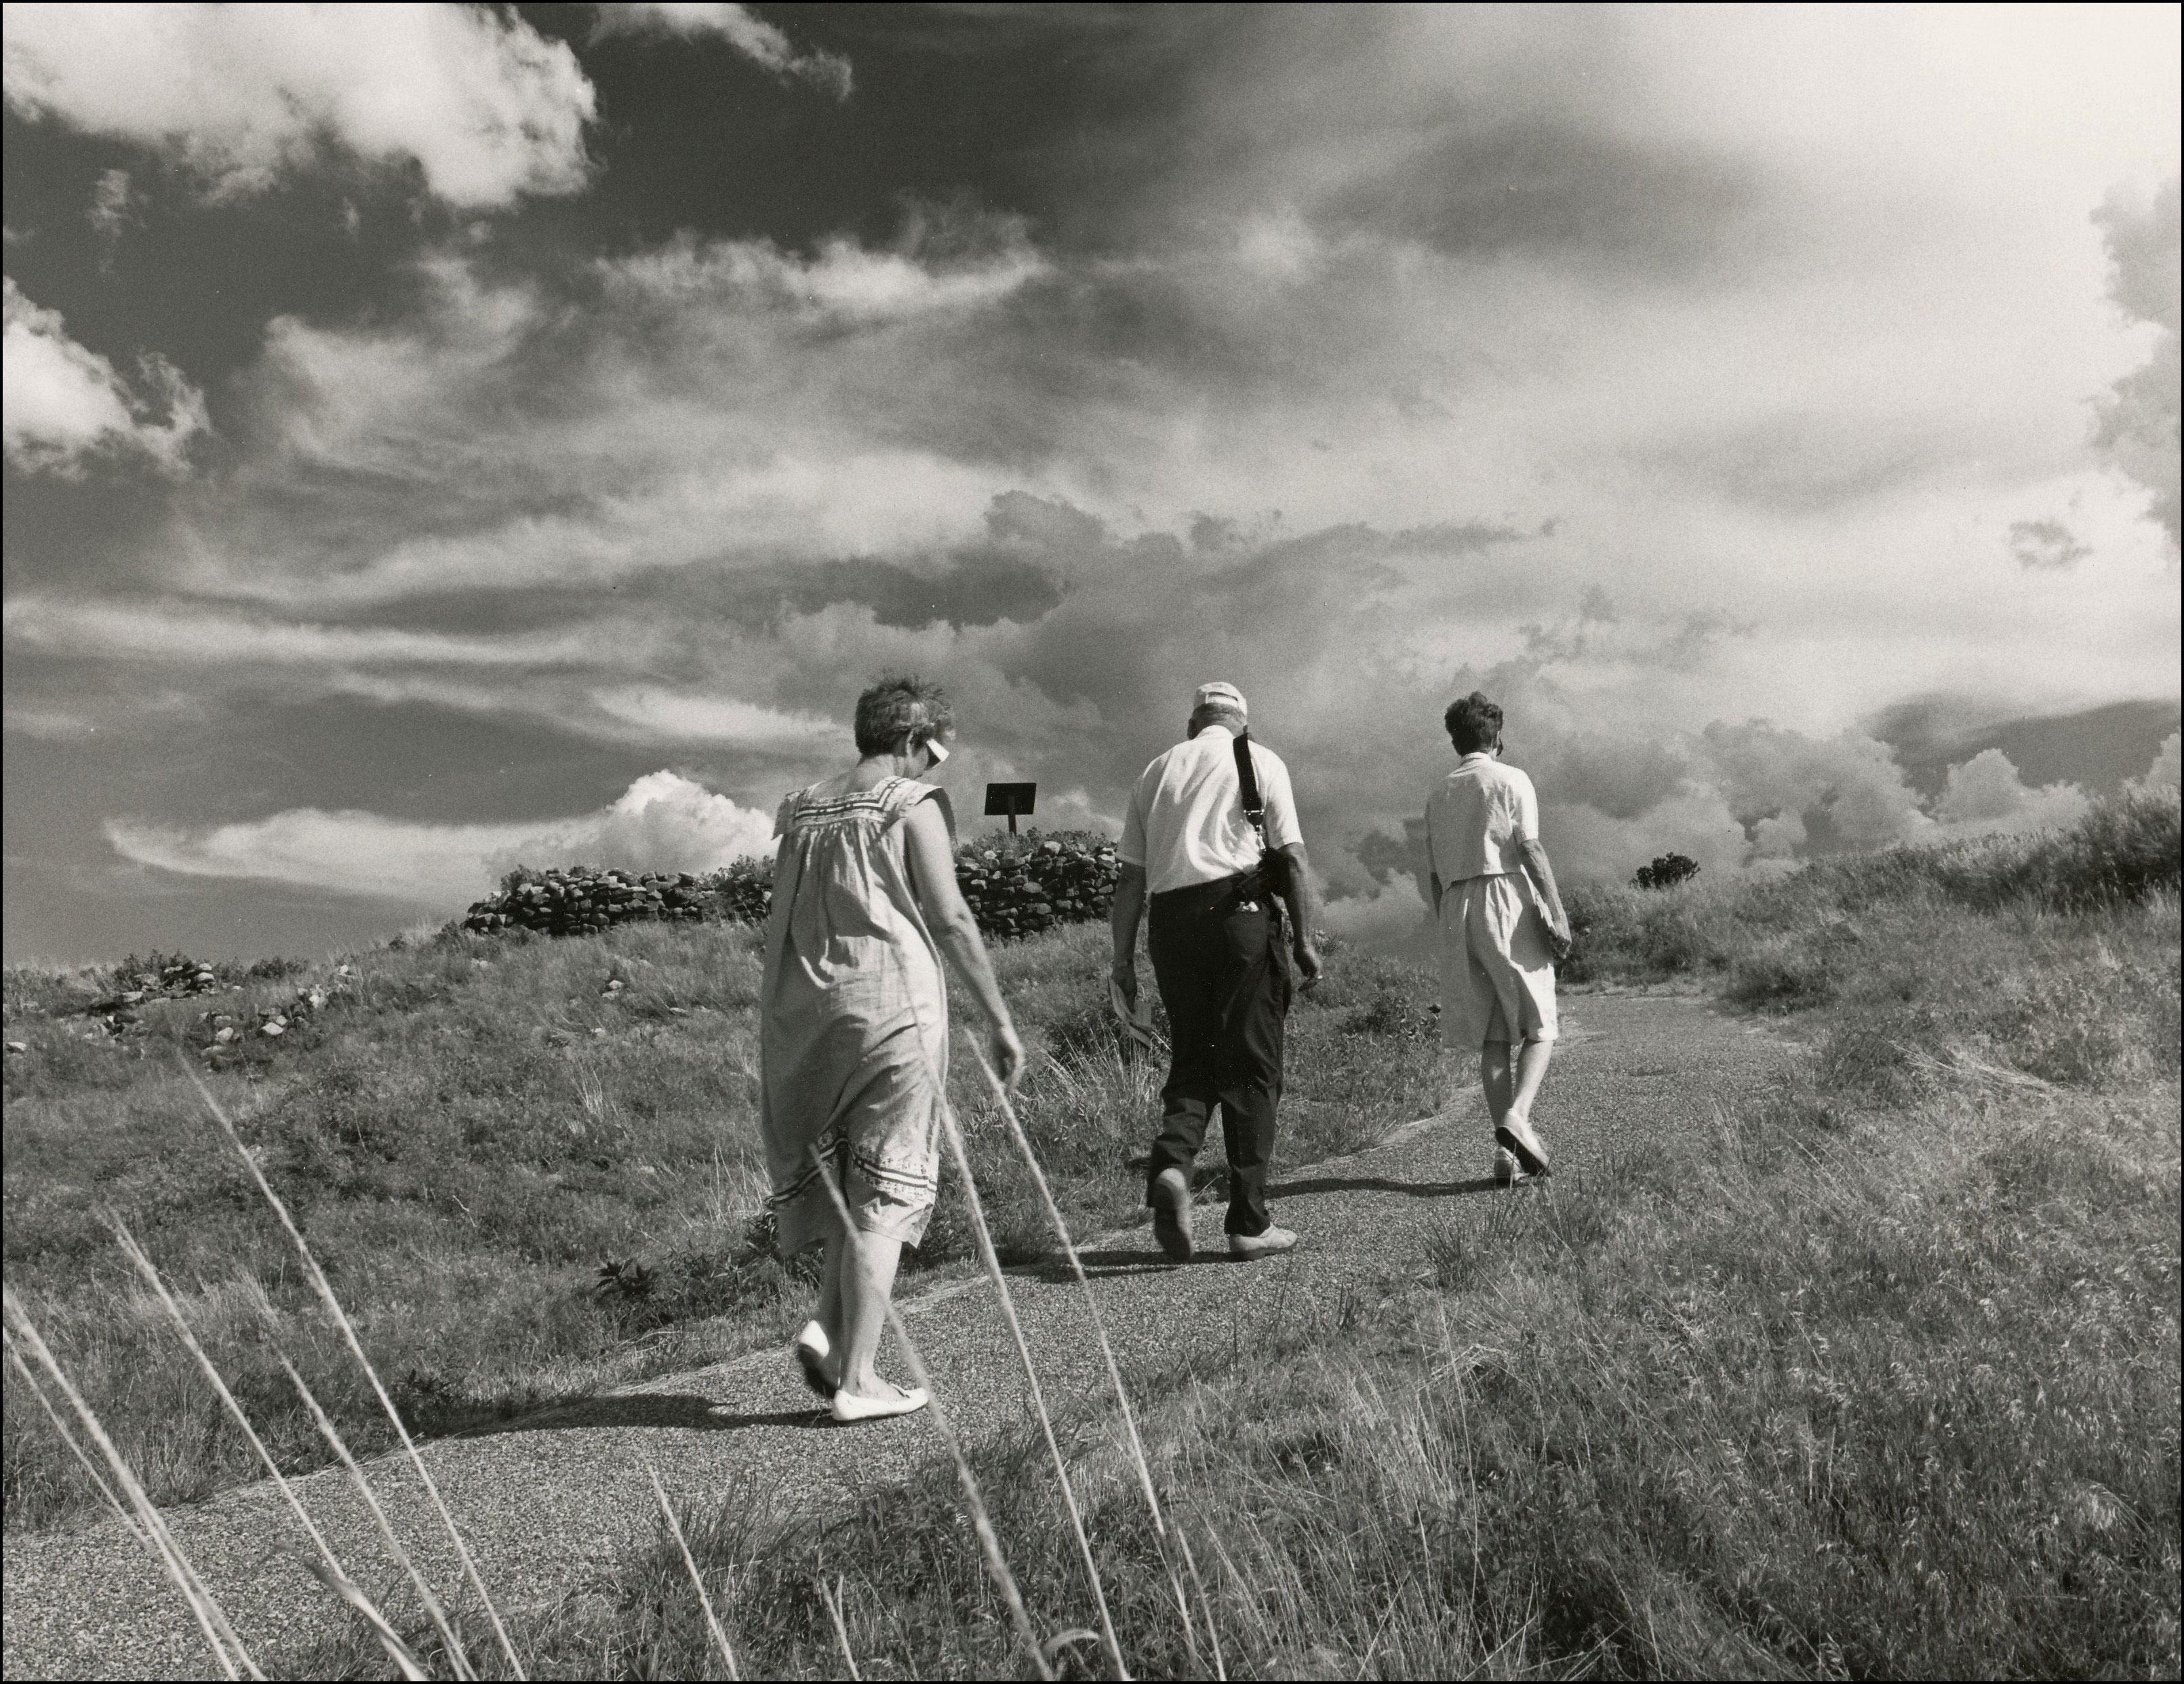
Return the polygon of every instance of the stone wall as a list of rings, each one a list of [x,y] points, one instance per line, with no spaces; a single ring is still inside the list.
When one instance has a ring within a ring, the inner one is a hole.
[[[745,858],[722,870],[704,874],[631,872],[578,866],[543,872],[523,868],[509,874],[496,894],[470,906],[460,927],[477,934],[520,928],[552,934],[584,934],[625,922],[658,921],[755,923],[764,920],[771,901],[771,863]],[[1119,871],[1112,842],[1084,834],[1044,836],[1034,834],[1015,839],[982,839],[958,849],[957,882],[986,936],[999,938],[1106,916]]]

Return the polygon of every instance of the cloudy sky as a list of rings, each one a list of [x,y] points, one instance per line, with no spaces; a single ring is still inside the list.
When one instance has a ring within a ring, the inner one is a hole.
[[[2179,8],[788,7],[8,7],[5,14],[5,940],[9,956],[319,951],[458,909],[517,858],[705,867],[763,847],[779,795],[844,761],[855,694],[886,671],[937,674],[959,700],[958,809],[991,777],[1039,779],[1043,822],[1113,828],[1130,777],[1176,734],[1195,682],[1228,678],[1252,698],[1255,733],[1288,758],[1339,928],[1388,936],[1416,921],[1405,824],[1448,759],[1440,710],[1476,685],[1502,699],[1563,869],[1618,876],[1672,846],[1718,870],[1775,870],[1827,850],[2056,822],[2126,778],[2176,777]]]

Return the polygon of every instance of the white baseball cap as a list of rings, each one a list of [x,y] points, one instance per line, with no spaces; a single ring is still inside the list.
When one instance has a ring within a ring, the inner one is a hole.
[[[1232,684],[1217,681],[1201,685],[1195,694],[1194,710],[1211,706],[1230,708],[1241,717],[1248,717],[1248,707],[1243,694]]]

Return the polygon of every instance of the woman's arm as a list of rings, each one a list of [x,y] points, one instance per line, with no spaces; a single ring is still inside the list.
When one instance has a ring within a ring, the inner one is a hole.
[[[936,941],[972,994],[990,1026],[989,1053],[1000,1079],[1012,1087],[1022,1068],[1024,1055],[972,913],[956,884],[952,850],[946,825],[936,802],[924,799],[905,817],[906,856],[912,883]]]
[[[1524,838],[1520,844],[1522,862],[1547,916],[1550,928],[1556,939],[1567,948],[1572,939],[1571,929],[1544,845],[1537,838]]]

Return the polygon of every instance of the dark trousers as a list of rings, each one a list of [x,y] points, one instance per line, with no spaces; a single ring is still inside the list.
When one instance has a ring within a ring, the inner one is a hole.
[[[1149,944],[1153,968],[1172,1032],[1172,1066],[1162,1095],[1164,1119],[1148,1163],[1148,1182],[1169,1168],[1179,1168],[1188,1180],[1217,1101],[1222,1108],[1230,1185],[1226,1229],[1231,1234],[1257,1235],[1270,1225],[1264,1191],[1282,1085],[1284,1020],[1290,999],[1290,977],[1277,918],[1266,895],[1246,893],[1255,884],[1230,880],[1155,895],[1150,901]]]

